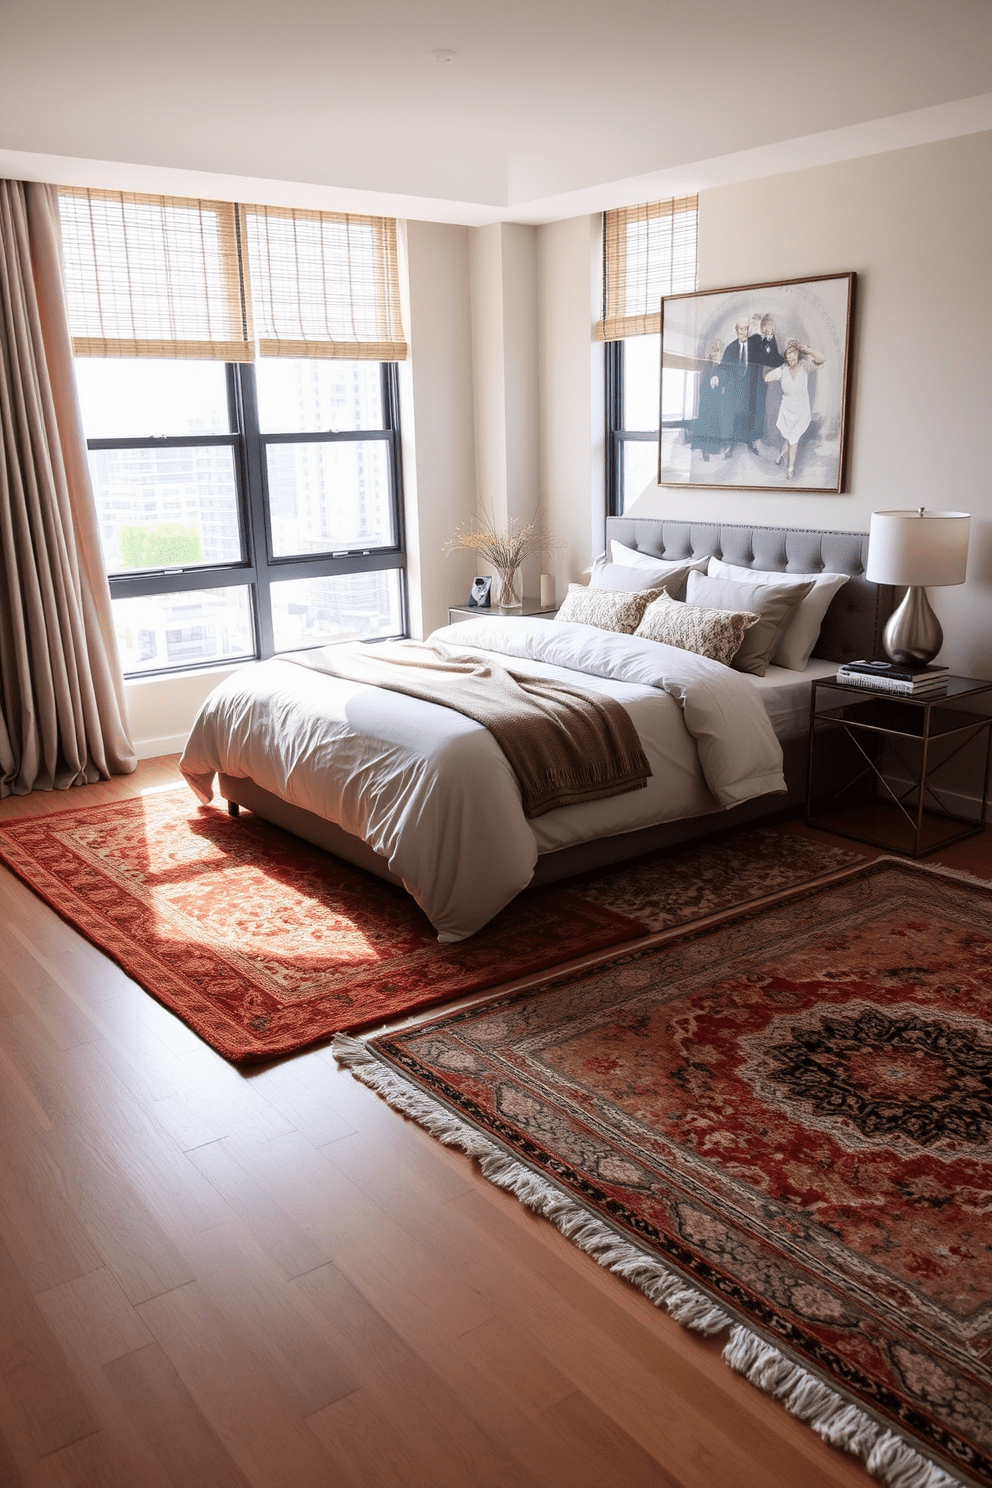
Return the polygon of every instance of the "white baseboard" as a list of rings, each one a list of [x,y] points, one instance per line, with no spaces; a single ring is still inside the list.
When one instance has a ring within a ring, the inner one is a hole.
[[[981,797],[948,787],[939,790],[940,799],[946,803],[948,808],[959,816],[978,820]],[[908,788],[911,782],[907,779],[902,780],[887,772],[884,777],[895,791],[900,793]],[[986,806],[985,822],[992,822],[992,799]]]
[[[188,731],[175,735],[134,741],[135,754],[139,760],[151,759],[161,756],[181,753],[184,748],[188,738]]]

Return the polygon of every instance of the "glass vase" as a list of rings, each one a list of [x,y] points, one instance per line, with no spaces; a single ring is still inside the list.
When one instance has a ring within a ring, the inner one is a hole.
[[[494,588],[494,606],[501,609],[519,609],[522,605],[522,588],[521,573],[519,567],[497,570]]]

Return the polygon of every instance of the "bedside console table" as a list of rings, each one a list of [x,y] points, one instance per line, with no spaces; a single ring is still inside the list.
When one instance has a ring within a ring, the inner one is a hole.
[[[550,617],[557,613],[558,606],[543,607],[537,598],[524,598],[521,606],[514,608],[503,608],[493,605],[489,607],[477,607],[465,605],[452,605],[448,607],[448,624],[461,620],[489,616],[493,617],[542,616]]]
[[[919,698],[817,678],[812,684],[806,821],[812,826],[916,858],[984,830],[992,758],[992,681],[950,676],[945,696]]]

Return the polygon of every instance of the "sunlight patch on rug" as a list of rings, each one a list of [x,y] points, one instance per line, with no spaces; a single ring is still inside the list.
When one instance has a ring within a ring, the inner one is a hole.
[[[409,895],[248,814],[234,820],[218,808],[198,807],[187,788],[175,792],[0,824],[0,858],[67,920],[221,1053],[235,1061],[269,1059],[345,1030],[359,1028],[530,975],[644,934],[642,923],[559,889],[523,895],[473,938],[446,946]]]

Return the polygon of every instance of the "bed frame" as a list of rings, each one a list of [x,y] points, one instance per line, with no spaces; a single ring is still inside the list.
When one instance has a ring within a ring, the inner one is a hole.
[[[851,576],[829,606],[813,656],[838,662],[875,657],[881,650],[881,632],[894,607],[894,590],[865,580],[868,537],[860,533],[620,517],[607,519],[607,542],[614,538],[629,548],[668,560],[715,555],[736,566],[781,572],[844,572]],[[787,793],[762,796],[733,809],[608,837],[539,855],[531,885],[549,884],[573,875],[798,808],[805,798],[808,740],[804,737],[784,742]],[[400,882],[380,855],[339,826],[284,801],[246,779],[219,774],[218,785],[233,815],[241,806],[393,884]]]

